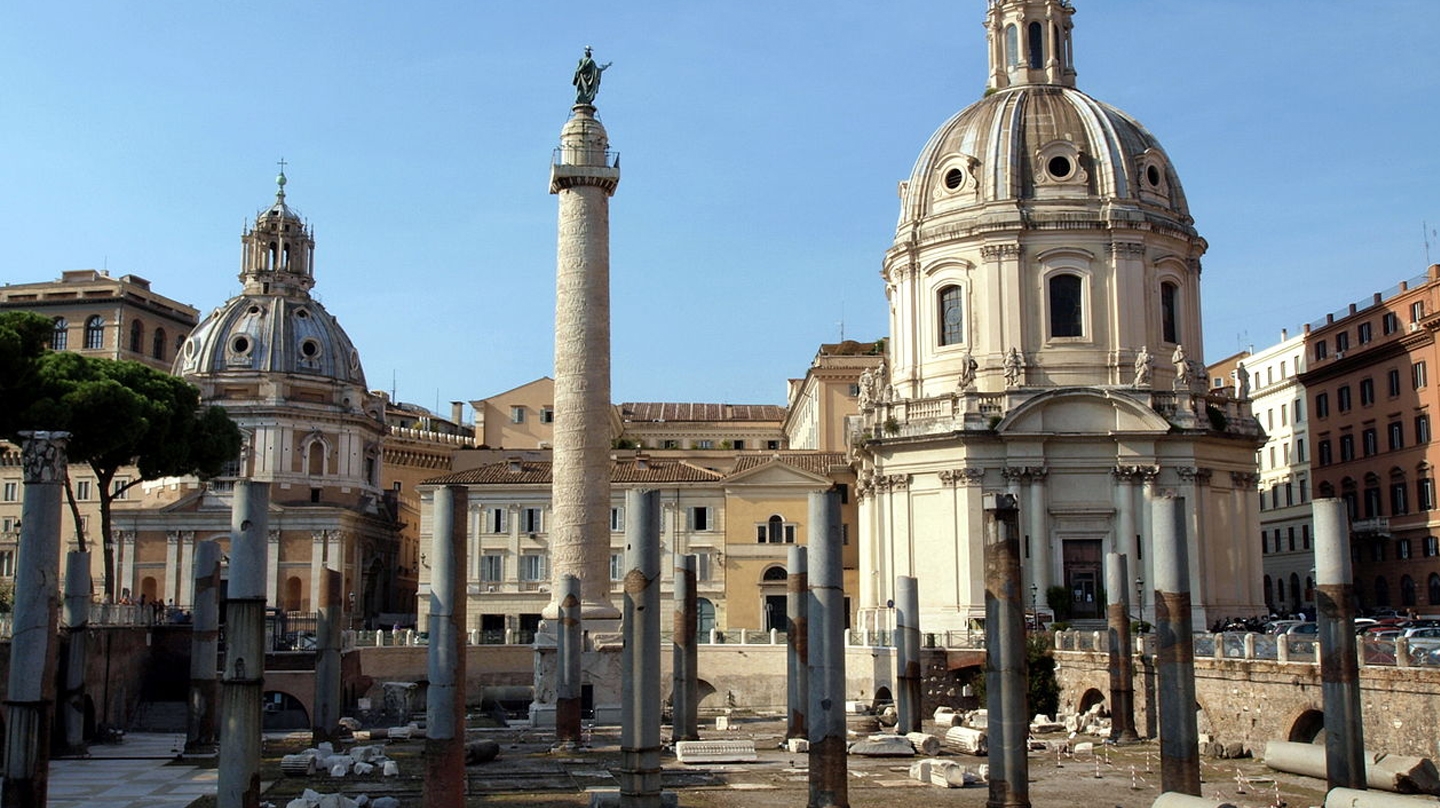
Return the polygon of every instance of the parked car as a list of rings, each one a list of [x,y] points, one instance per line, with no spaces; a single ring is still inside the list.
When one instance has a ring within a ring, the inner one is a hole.
[[[1290,627],[1303,623],[1305,621],[1295,620],[1275,620],[1265,624],[1265,633],[1273,635],[1279,635],[1287,632]]]
[[[1283,634],[1289,638],[1318,637],[1318,623],[1305,621],[1292,621],[1292,624],[1284,627],[1278,634]]]

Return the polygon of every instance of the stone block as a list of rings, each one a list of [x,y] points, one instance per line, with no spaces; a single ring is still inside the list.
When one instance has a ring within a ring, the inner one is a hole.
[[[987,735],[983,730],[967,727],[953,727],[947,731],[945,738],[945,745],[956,752],[980,756],[988,755],[988,740]]]
[[[603,789],[591,791],[589,808],[620,808],[621,804],[619,789]],[[679,803],[677,793],[672,791],[661,791],[660,798],[662,808],[678,808]]]
[[[808,739],[804,738],[790,738],[786,740],[785,747],[790,753],[808,753],[810,745]]]
[[[940,739],[936,736],[928,733],[912,732],[905,735],[906,739],[911,743],[916,753],[928,756],[933,756],[939,753],[942,745]]]
[[[753,740],[704,740],[700,741],[677,741],[675,748],[677,760],[684,764],[753,762],[758,759]]]
[[[872,757],[913,757],[915,753],[915,748],[907,737],[895,735],[876,735],[863,740],[857,741],[849,747],[849,754],[854,755]]]

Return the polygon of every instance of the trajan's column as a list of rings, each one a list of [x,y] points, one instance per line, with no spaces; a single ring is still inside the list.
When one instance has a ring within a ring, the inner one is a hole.
[[[618,159],[608,151],[608,137],[593,104],[605,66],[596,64],[588,47],[575,72],[576,101],[570,119],[565,123],[552,167],[550,192],[559,196],[559,212],[556,311],[551,570],[551,593],[559,593],[561,576],[574,575],[582,582],[582,619],[619,619],[620,613],[610,602],[608,588],[610,486],[609,471],[610,352],[609,295],[609,199],[620,182]],[[554,595],[543,616],[552,620],[558,617],[559,604]]]

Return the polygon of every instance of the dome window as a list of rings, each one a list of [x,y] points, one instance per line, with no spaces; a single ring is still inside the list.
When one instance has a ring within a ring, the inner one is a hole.
[[[1083,337],[1083,281],[1079,275],[1067,273],[1052,275],[1048,281],[1049,295],[1049,314],[1050,334],[1052,338]]]
[[[1059,180],[1065,180],[1070,178],[1074,170],[1074,165],[1069,157],[1061,155],[1053,157],[1047,162],[1047,171],[1052,179]]]
[[[186,359],[193,359],[197,351],[196,342],[192,339],[184,340],[184,352]]]
[[[1161,183],[1161,175],[1157,166],[1153,164],[1146,166],[1146,177],[1147,181],[1152,188],[1158,187]]]
[[[949,285],[939,290],[937,297],[939,305],[939,344],[943,346],[959,344],[964,341],[963,291],[960,286]]]
[[[960,189],[965,183],[965,173],[958,168],[953,168],[945,173],[943,181],[945,186],[948,190],[955,191]]]
[[[261,311],[260,307],[255,305],[251,305],[247,311],[247,314],[252,315],[260,315]]]
[[[251,342],[247,336],[243,335],[236,335],[230,343],[231,352],[237,355],[243,355],[248,354],[252,346]]]
[[[1089,179],[1088,174],[1083,165],[1083,156],[1074,142],[1064,139],[1058,139],[1046,144],[1035,152],[1034,160],[1035,182],[1039,185],[1067,185],[1078,186],[1086,184]]]
[[[1027,32],[1028,66],[1033,69],[1039,69],[1044,67],[1044,55],[1043,26],[1038,22],[1031,22],[1028,27]]]
[[[320,352],[320,343],[316,340],[312,338],[303,341],[300,346],[300,350],[303,357],[308,360],[314,361]]]
[[[304,309],[298,309],[295,314],[297,318],[303,319],[307,319],[309,316],[308,310]]]

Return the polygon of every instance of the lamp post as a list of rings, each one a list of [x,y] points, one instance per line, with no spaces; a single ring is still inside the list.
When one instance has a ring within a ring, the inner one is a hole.
[[[1030,585],[1031,603],[1031,613],[1032,629],[1038,631],[1039,629],[1037,598],[1038,590],[1037,584],[1033,583]]]
[[[1137,575],[1135,582],[1137,594],[1137,619],[1143,621],[1144,605],[1144,580],[1142,576]]]

